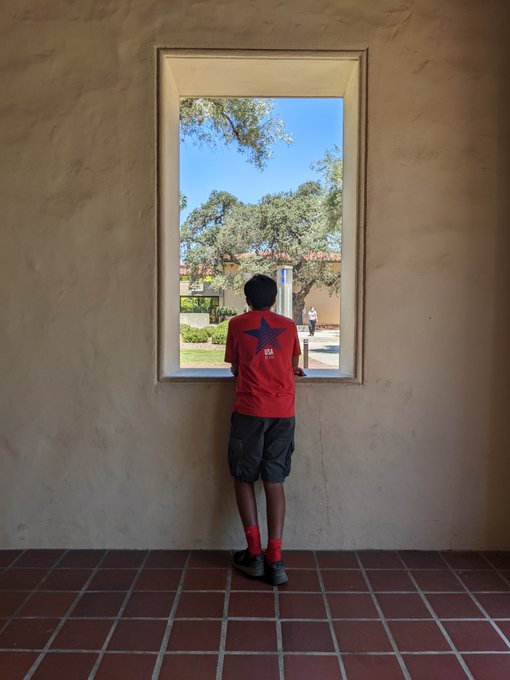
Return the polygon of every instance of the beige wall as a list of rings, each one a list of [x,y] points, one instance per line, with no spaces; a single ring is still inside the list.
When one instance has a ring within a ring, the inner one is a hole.
[[[297,451],[288,489],[287,547],[510,548],[509,333],[508,310],[508,137],[502,135],[508,112],[503,13],[504,1],[426,0],[404,3],[344,0],[161,2],[7,0],[0,26],[1,140],[0,351],[0,547],[226,547],[243,545],[224,459],[232,386],[223,384],[155,384],[156,285],[155,168],[155,47],[369,49],[365,352],[365,380],[363,386],[300,384],[297,391]]]

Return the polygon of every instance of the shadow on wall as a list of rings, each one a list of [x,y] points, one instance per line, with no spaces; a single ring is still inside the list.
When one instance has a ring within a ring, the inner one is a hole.
[[[510,126],[508,120],[508,112],[510,105],[510,91],[506,85],[507,75],[510,69],[510,54],[503,33],[504,22],[500,22],[499,59],[494,59],[500,90],[500,98],[498,128],[496,132],[499,142],[499,152],[496,183],[492,190],[499,205],[498,218],[494,247],[495,251],[494,275],[495,297],[493,304],[492,352],[491,373],[490,436],[487,483],[487,500],[485,543],[495,549],[510,549],[510,428],[509,424],[510,400],[510,271],[508,260],[510,249],[510,232],[508,224],[510,213],[510,195],[508,190],[510,159]]]

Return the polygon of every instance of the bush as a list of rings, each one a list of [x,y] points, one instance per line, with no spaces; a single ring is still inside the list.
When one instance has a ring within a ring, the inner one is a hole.
[[[214,331],[216,327],[215,325],[211,325],[204,328],[204,329],[207,333],[209,338],[211,338]]]
[[[218,322],[223,322],[230,317],[237,316],[238,312],[236,308],[225,306],[220,306],[216,309],[216,313]]]
[[[183,342],[196,343],[207,343],[209,338],[208,331],[204,328],[196,328],[190,327],[182,332],[182,338]]]
[[[226,341],[228,329],[228,321],[224,321],[219,324],[215,326],[211,336],[212,342],[214,344],[226,344]]]
[[[188,331],[191,327],[190,325],[185,323],[181,323],[180,326],[180,332],[181,336],[185,331]]]

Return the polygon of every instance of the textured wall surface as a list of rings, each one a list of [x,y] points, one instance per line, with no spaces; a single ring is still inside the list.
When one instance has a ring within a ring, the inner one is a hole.
[[[229,547],[243,544],[224,456],[232,385],[155,384],[155,146],[155,60],[157,47],[308,49],[369,49],[366,271],[365,384],[358,386],[300,384],[297,397],[298,435],[293,473],[288,483],[287,547],[455,548],[510,547],[509,365],[508,270],[508,64],[504,50],[504,1],[372,0],[219,1],[4,0],[0,24],[0,189],[1,195],[0,270],[0,547]]]

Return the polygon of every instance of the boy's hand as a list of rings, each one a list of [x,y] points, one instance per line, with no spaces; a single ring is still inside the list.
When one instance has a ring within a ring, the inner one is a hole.
[[[304,371],[301,367],[297,366],[295,366],[294,365],[293,370],[295,376],[306,377],[306,375]]]
[[[235,376],[238,376],[238,366],[231,365],[230,369],[231,373]]]

